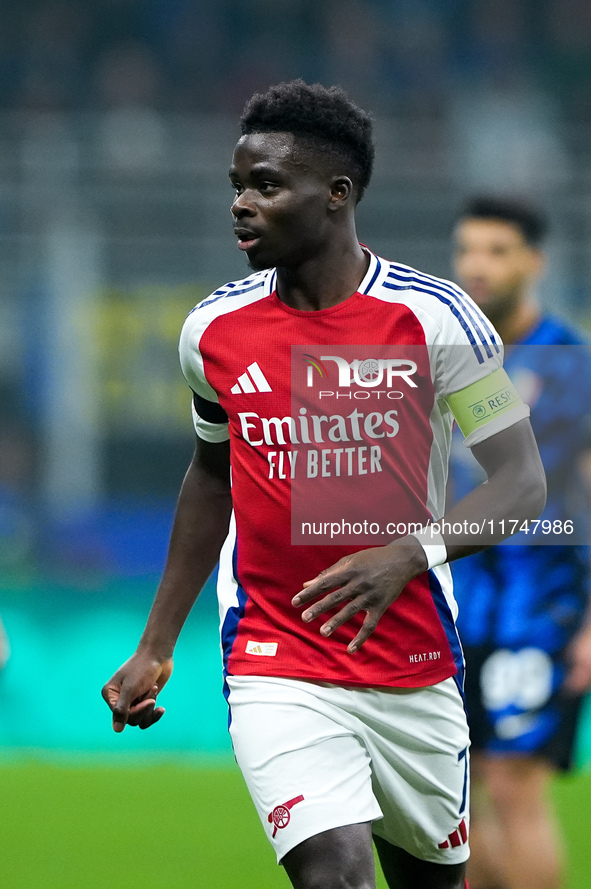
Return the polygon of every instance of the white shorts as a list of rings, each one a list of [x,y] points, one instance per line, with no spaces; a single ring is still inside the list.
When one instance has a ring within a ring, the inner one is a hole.
[[[235,755],[263,824],[280,860],[286,853],[307,838],[336,827],[371,821],[374,834],[423,860],[445,864],[461,863],[469,857],[468,834],[469,736],[463,703],[454,679],[448,679],[436,685],[417,689],[383,689],[353,688],[284,678],[229,676],[230,729]]]

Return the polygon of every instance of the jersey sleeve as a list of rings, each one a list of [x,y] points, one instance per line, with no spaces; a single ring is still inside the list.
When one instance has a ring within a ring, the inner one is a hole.
[[[450,300],[442,314],[435,345],[436,395],[452,413],[465,438],[464,445],[471,447],[529,416],[529,408],[523,402],[502,366],[504,351],[502,342],[494,327],[469,296],[453,284],[454,301]]]
[[[200,315],[198,307],[187,318],[181,332],[179,347],[179,355],[181,367],[186,380],[193,392],[192,407],[193,424],[197,435],[207,442],[217,443],[229,440],[229,430],[228,417],[219,403],[219,397],[206,378],[203,356],[200,347],[200,341],[206,327],[207,318]]]

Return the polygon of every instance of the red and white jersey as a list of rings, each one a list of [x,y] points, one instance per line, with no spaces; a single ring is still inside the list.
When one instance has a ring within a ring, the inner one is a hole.
[[[343,557],[368,545],[292,544],[292,487],[299,471],[306,469],[296,445],[317,433],[316,441],[324,442],[321,467],[334,476],[338,455],[340,480],[352,474],[358,503],[383,500],[391,517],[413,517],[424,524],[443,515],[450,437],[454,419],[444,398],[491,374],[502,365],[502,344],[490,324],[470,298],[455,285],[370,254],[369,268],[356,293],[340,304],[320,311],[299,311],[282,303],[275,292],[276,274],[273,268],[225,285],[195,307],[185,323],[180,340],[181,366],[194,394],[194,418],[197,434],[210,443],[230,439],[234,512],[230,532],[221,553],[218,582],[224,667],[229,675],[272,675],[360,686],[427,686],[462,671],[462,653],[455,627],[456,610],[449,567],[445,564],[413,580],[383,615],[374,633],[354,656],[345,650],[364,618],[360,614],[326,639],[319,634],[320,620],[307,625],[290,602],[305,582]],[[335,373],[340,359],[322,348],[336,344],[351,348],[363,343],[364,357],[371,353],[371,344],[411,346],[423,381],[420,396],[405,410],[402,402],[346,404],[344,397],[332,405],[330,439],[326,436],[328,413],[303,427],[304,408],[293,418],[292,359],[294,346],[304,346],[314,373],[327,368],[330,357]],[[480,431],[479,440],[519,420],[524,415],[514,411]],[[343,441],[351,447],[326,448]],[[324,473],[315,467],[320,485]]]

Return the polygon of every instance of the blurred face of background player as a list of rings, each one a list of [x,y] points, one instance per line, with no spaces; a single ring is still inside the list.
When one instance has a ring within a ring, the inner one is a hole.
[[[347,203],[353,206],[351,181],[345,176],[330,175],[325,164],[315,161],[313,151],[290,133],[253,133],[242,137],[237,144],[229,173],[236,195],[231,208],[235,221],[235,231],[240,249],[246,252],[251,268],[260,270],[274,266],[294,270],[310,260],[321,258],[333,236],[336,218],[344,214],[332,212]]]
[[[499,219],[467,217],[461,220],[456,227],[454,238],[454,268],[456,279],[489,318],[495,326],[500,327],[530,298],[533,287],[541,275],[544,267],[544,260],[542,251],[528,243],[519,225]]]

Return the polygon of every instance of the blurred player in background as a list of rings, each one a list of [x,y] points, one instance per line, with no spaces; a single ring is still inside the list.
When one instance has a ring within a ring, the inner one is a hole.
[[[591,627],[588,614],[589,550],[586,546],[567,545],[532,545],[522,536],[521,544],[496,546],[454,565],[453,573],[459,608],[458,626],[466,657],[466,690],[472,745],[472,855],[468,869],[472,889],[558,889],[561,884],[561,847],[547,793],[552,770],[570,768],[581,697],[591,684]],[[505,366],[519,393],[527,404],[548,480],[548,499],[542,520],[582,519],[588,525],[588,498],[581,504],[581,493],[591,491],[591,359],[583,333],[541,309],[534,291],[546,265],[541,246],[546,222],[535,208],[509,199],[481,197],[468,202],[455,228],[455,277],[494,324],[505,344]],[[483,480],[480,468],[457,438],[452,451],[452,492],[458,498]]]
[[[372,835],[389,885],[401,889],[463,889],[468,845],[467,803],[468,733],[461,693],[463,663],[453,620],[455,610],[447,562],[472,550],[452,535],[415,531],[385,546],[291,544],[292,475],[306,474],[305,442],[349,442],[352,455],[361,439],[382,455],[374,477],[364,466],[365,443],[348,468],[329,448],[327,479],[342,478],[361,519],[372,479],[389,517],[410,499],[425,525],[444,511],[447,459],[454,412],[501,385],[510,395],[493,425],[468,423],[464,431],[489,480],[446,517],[451,521],[537,515],[546,489],[527,411],[502,370],[502,349],[488,322],[459,288],[380,258],[358,243],[354,209],[370,180],[373,158],[371,120],[339,90],[295,81],[254,96],[247,105],[230,171],[236,237],[254,272],[219,289],[190,312],[181,336],[180,361],[192,391],[197,447],[181,491],[164,575],[138,649],[102,689],[118,732],[128,723],[146,728],[163,715],[154,699],[171,674],[173,649],[184,620],[220,556],[218,582],[225,675],[234,750],[270,842],[296,889],[375,888]],[[291,372],[307,369],[303,361],[292,363],[292,346],[359,350],[355,343],[411,346],[418,351],[419,385],[412,380],[396,413],[376,400],[369,414],[331,392],[331,432],[320,424],[329,420],[292,407]],[[197,678],[191,712],[200,705]]]

